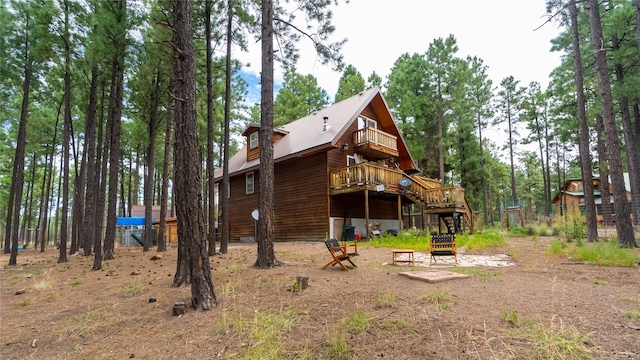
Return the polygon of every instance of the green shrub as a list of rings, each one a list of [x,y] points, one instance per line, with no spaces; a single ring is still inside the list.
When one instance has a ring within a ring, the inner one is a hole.
[[[550,245],[549,253],[557,255],[566,255],[577,261],[583,261],[591,265],[610,266],[620,266],[631,267],[636,265],[640,260],[640,256],[633,250],[621,248],[618,243],[614,240],[591,243],[585,243],[581,240],[574,245],[570,246],[568,241],[553,240]]]
[[[562,231],[569,242],[574,241],[580,241],[586,238],[587,233],[586,224],[586,218],[583,216],[573,215],[569,215],[561,226]]]
[[[618,266],[633,267],[640,261],[640,257],[632,250],[621,248],[616,241],[604,241],[602,242],[590,243],[572,248],[571,255],[576,261],[584,261],[590,264],[605,266]]]

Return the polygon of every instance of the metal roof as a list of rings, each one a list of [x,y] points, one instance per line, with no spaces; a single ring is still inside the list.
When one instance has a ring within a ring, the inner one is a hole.
[[[388,112],[388,106],[382,97],[379,87],[374,87],[323,109],[312,113],[298,120],[292,122],[274,130],[285,135],[274,143],[274,163],[294,157],[298,157],[311,152],[329,149],[336,146],[338,141],[369,103],[375,99],[383,103]],[[258,169],[260,158],[249,161],[246,160],[247,149],[245,144],[229,161],[229,172],[230,176],[236,175],[253,170]],[[398,129],[398,147],[402,146],[409,153]],[[214,178],[217,180],[222,177],[222,168],[215,171]],[[250,124],[249,127],[254,127],[258,124]]]

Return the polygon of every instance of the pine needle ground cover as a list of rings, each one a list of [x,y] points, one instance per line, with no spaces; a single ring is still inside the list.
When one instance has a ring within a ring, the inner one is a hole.
[[[16,267],[8,267],[8,255],[0,255],[0,359],[83,359],[373,359],[377,358],[402,359],[603,359],[640,357],[640,293],[639,266],[594,265],[573,258],[574,253],[554,250],[563,239],[549,236],[495,238],[486,234],[493,246],[467,249],[467,254],[509,253],[517,265],[500,268],[459,268],[454,270],[473,275],[468,278],[433,284],[411,280],[397,273],[428,268],[386,265],[391,262],[392,253],[388,247],[359,246],[358,268],[345,272],[337,268],[320,269],[329,259],[324,243],[300,242],[275,244],[276,256],[287,265],[269,270],[255,270],[256,244],[231,244],[228,254],[209,258],[219,306],[198,315],[191,309],[181,317],[171,315],[174,302],[181,301],[190,304],[190,288],[170,288],[176,265],[177,250],[170,247],[160,260],[150,260],[157,252],[125,247],[116,248],[116,260],[104,261],[103,271],[91,272],[93,257],[69,256],[69,263],[57,264],[57,251],[49,248],[45,253],[21,250]],[[309,288],[293,292],[296,277],[309,277]],[[640,249],[629,250],[640,256]]]

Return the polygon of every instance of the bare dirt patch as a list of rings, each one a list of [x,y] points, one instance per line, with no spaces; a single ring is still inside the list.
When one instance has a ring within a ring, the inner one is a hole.
[[[546,251],[551,238],[542,238],[534,241],[530,238],[509,239],[504,247],[482,251],[477,254],[510,254],[515,265],[502,267],[457,268],[471,277],[436,283],[417,281],[398,275],[404,271],[426,271],[424,267],[383,265],[392,261],[391,250],[360,246],[355,269],[346,273],[335,267],[324,271],[320,268],[331,259],[323,243],[276,243],[276,257],[287,265],[269,270],[252,269],[256,256],[256,244],[231,244],[228,254],[210,257],[215,288],[219,303],[216,309],[197,314],[191,309],[180,317],[172,316],[172,306],[178,301],[190,302],[190,288],[170,288],[176,264],[176,248],[170,248],[160,259],[152,260],[155,251],[143,253],[140,248],[117,247],[115,260],[103,262],[103,271],[91,272],[93,257],[70,256],[67,264],[57,264],[57,250],[49,249],[44,253],[26,250],[20,252],[17,267],[3,266],[0,272],[0,359],[229,359],[234,358],[317,359],[335,358],[354,359],[505,359],[562,358],[640,359],[640,317],[640,283],[640,268],[603,267],[578,264],[567,258],[548,255]],[[293,291],[296,276],[309,277],[309,288],[299,292]],[[277,337],[264,337],[261,332],[271,326]],[[2,254],[0,261],[7,265],[8,255]]]

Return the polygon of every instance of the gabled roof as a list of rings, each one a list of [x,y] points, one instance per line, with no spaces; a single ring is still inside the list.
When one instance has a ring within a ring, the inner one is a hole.
[[[386,131],[398,137],[398,150],[410,159],[414,169],[416,168],[415,163],[409,154],[408,149],[391,115],[388,107],[378,87],[374,87],[288,124],[273,131],[285,135],[274,144],[274,163],[320,151],[325,151],[338,146],[338,141],[365,108],[372,102],[384,107],[389,119],[382,119],[384,127],[393,131]],[[256,159],[247,162],[247,156],[246,143],[229,161],[229,172],[231,176],[258,169],[260,160]],[[213,177],[217,180],[222,177],[222,169],[217,169]],[[244,131],[245,135],[249,128],[259,126],[258,124],[250,124],[248,129]],[[327,121],[326,131],[323,131],[325,127],[325,117]]]

